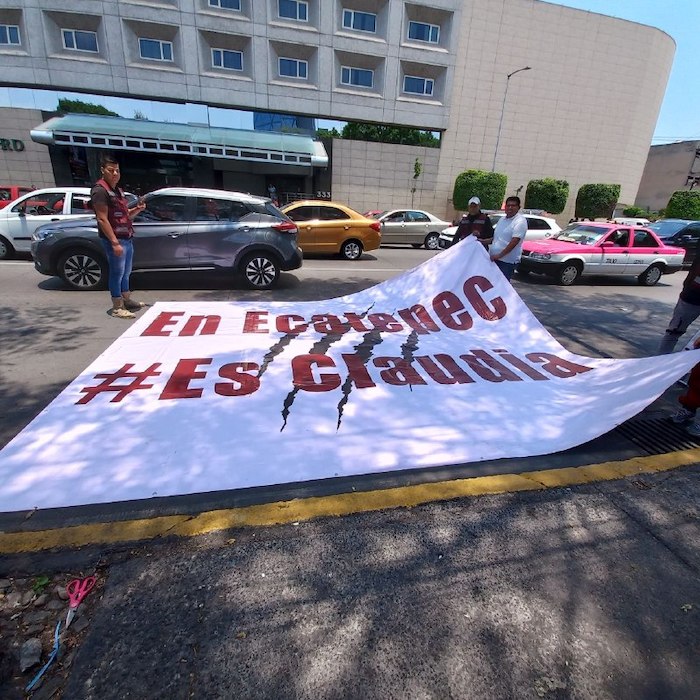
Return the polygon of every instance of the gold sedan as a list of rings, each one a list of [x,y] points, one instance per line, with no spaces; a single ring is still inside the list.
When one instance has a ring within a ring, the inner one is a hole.
[[[363,252],[379,248],[381,240],[381,226],[378,221],[368,218],[344,205],[324,200],[306,200],[294,202],[284,207],[282,211],[296,223],[298,228],[298,245],[304,253],[335,253],[348,260],[358,260]]]

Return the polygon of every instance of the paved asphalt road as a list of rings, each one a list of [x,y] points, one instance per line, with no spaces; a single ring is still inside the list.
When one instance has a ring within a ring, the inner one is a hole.
[[[35,697],[98,698],[571,698],[696,699],[700,685],[700,603],[698,533],[699,467],[692,465],[681,469],[583,486],[487,496],[274,527],[237,529],[189,539],[162,539],[142,545],[88,546],[80,549],[0,558],[0,576],[29,580],[43,573],[60,585],[76,574],[98,573],[99,585],[82,606],[83,630],[70,632],[65,645],[75,647],[51,669]],[[121,332],[123,325],[107,316],[107,295],[68,293],[57,281],[39,278],[27,263],[0,263],[0,334],[2,445]],[[569,350],[592,356],[631,357],[653,354],[683,279],[677,273],[650,290],[623,279],[562,288],[536,278],[514,284],[534,313]],[[284,276],[281,288],[264,298],[321,299],[365,288],[432,254],[400,248],[381,250],[355,264],[328,259],[307,260],[302,271]],[[134,278],[143,299],[248,299],[258,293],[230,289],[225,280],[211,278],[194,290],[185,276]],[[18,675],[16,660],[27,629],[1,599],[0,697],[15,698],[32,674]],[[50,651],[53,615],[41,634],[44,661]],[[677,390],[671,389],[651,410],[667,411]]]

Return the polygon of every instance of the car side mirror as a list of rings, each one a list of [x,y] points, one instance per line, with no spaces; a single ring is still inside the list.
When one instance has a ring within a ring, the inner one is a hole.
[[[22,204],[18,209],[18,216],[23,217],[27,216],[26,215],[26,204]]]
[[[614,247],[615,245],[612,241],[606,240],[599,245],[602,247]]]

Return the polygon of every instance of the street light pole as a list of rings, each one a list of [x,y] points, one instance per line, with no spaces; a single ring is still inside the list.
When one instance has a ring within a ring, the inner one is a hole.
[[[503,121],[510,78],[516,74],[523,71],[531,70],[530,65],[516,70],[508,74],[507,75],[506,85],[503,98],[502,108],[500,116],[495,149],[492,168],[491,172],[495,172],[496,162],[501,132]]]

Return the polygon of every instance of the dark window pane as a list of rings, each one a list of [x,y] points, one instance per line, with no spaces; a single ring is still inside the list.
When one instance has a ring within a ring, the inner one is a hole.
[[[140,39],[139,42],[141,58],[154,59],[161,60],[160,42],[148,39]]]
[[[548,230],[551,228],[547,222],[543,220],[534,218],[526,217],[528,225],[528,229],[537,230]]]
[[[240,4],[240,0],[209,0],[209,4],[212,6],[215,6],[227,9],[237,10],[241,10]]]
[[[164,222],[181,221],[185,221],[186,198],[172,195],[162,195],[153,197],[147,200],[147,207],[143,214],[143,220],[150,221],[160,221]]]
[[[658,244],[650,233],[643,231],[636,231],[634,235],[633,246],[640,247],[658,247]]]
[[[278,13],[280,17],[305,21],[307,18],[307,8],[306,3],[298,2],[295,0],[278,0]]]
[[[376,31],[376,15],[371,13],[347,10],[344,10],[343,17],[343,27],[361,31],[374,32]]]
[[[92,208],[89,195],[81,195],[73,194],[71,200],[71,207],[70,214],[88,214],[92,213]]]
[[[367,87],[371,88],[373,85],[373,73],[369,70],[354,68],[342,68],[342,78],[341,82],[345,84],[349,84],[362,87]]]
[[[279,58],[279,65],[280,69],[279,71],[281,76],[294,77],[299,77],[298,62],[293,59]]]
[[[235,51],[223,51],[223,65],[225,68],[237,70],[242,70],[242,53]]]
[[[323,207],[319,207],[319,218],[322,220],[341,220],[349,218],[347,214],[341,210],[334,207],[321,206]]]
[[[304,206],[287,213],[292,220],[297,221],[310,221],[319,218],[315,211],[315,207],[308,206]]]
[[[79,31],[75,33],[76,44],[76,48],[80,50],[94,52],[98,51],[96,34],[92,32],[83,32]]]

